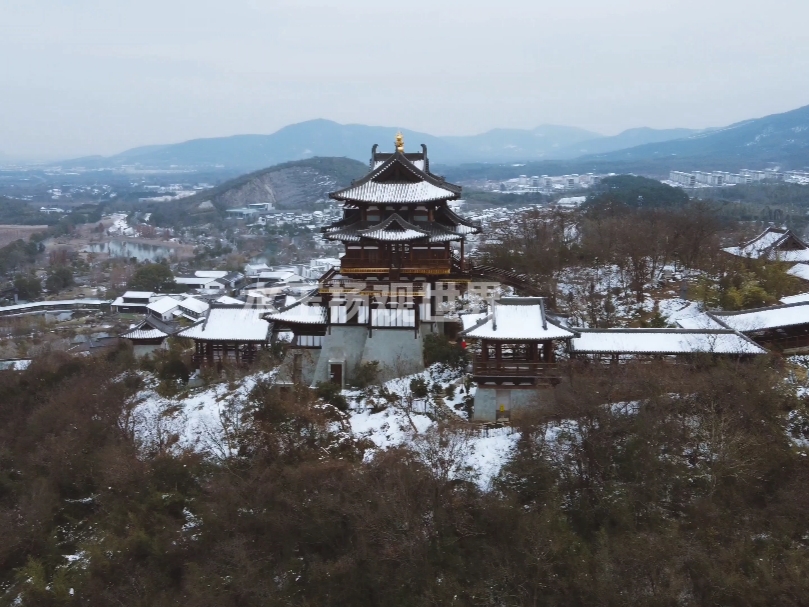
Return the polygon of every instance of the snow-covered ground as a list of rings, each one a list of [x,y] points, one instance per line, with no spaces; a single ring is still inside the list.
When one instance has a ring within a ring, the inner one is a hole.
[[[403,446],[412,447],[428,466],[435,467],[436,460],[455,462],[448,476],[468,478],[485,490],[511,455],[520,435],[509,428],[488,429],[469,424],[460,405],[475,393],[472,385],[468,394],[463,386],[463,373],[435,364],[424,372],[388,381],[383,389],[343,391],[350,406],[336,431],[347,432],[353,439],[367,441],[366,461],[382,450]],[[242,378],[235,387],[223,383],[188,391],[177,397],[163,397],[156,392],[157,382],[151,375],[144,375],[145,387],[132,399],[125,421],[134,431],[142,449],[147,452],[192,450],[216,458],[228,457],[236,446],[230,437],[244,424],[249,423],[242,415],[252,389],[258,382],[272,379],[273,372],[262,372]],[[411,380],[424,379],[431,393],[425,398],[415,398],[410,390]],[[446,394],[449,384],[455,387],[451,397]]]
[[[264,372],[244,377],[235,389],[231,389],[226,382],[194,390],[174,398],[163,397],[156,392],[157,381],[151,376],[145,376],[146,387],[134,396],[126,422],[131,425],[143,450],[153,452],[168,450],[193,450],[215,457],[227,457],[233,445],[229,438],[242,422],[241,413],[247,403],[247,397],[258,381],[273,379],[274,372]]]
[[[137,236],[138,234],[136,230],[128,225],[127,220],[127,216],[124,214],[112,214],[113,223],[107,230],[110,235],[133,236]]]

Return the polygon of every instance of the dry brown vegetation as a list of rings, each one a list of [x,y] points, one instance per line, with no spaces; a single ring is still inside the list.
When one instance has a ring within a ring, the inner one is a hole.
[[[262,383],[254,390],[232,454],[216,462],[168,449],[142,453],[123,403],[141,381],[127,372],[130,354],[123,349],[103,359],[80,360],[54,355],[37,359],[26,373],[0,373],[0,580],[3,602],[27,605],[335,605],[568,605],[801,605],[809,589],[809,459],[792,445],[783,421],[790,410],[803,420],[807,404],[785,389],[775,362],[738,366],[699,361],[693,366],[624,365],[609,372],[576,368],[559,409],[523,421],[517,450],[490,492],[450,471],[455,451],[451,435],[434,434],[412,448],[394,449],[364,461],[364,447],[340,431],[339,411],[315,403],[306,388],[283,394]],[[64,555],[81,555],[74,563]]]

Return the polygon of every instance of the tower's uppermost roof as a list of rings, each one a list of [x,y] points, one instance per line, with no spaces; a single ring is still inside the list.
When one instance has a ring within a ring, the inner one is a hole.
[[[372,149],[371,171],[364,177],[354,182],[348,187],[329,194],[332,199],[349,202],[372,204],[424,204],[461,198],[461,187],[447,182],[443,178],[430,173],[426,146],[422,145],[422,152],[406,153],[397,138],[397,150],[391,153],[379,153],[375,144]]]

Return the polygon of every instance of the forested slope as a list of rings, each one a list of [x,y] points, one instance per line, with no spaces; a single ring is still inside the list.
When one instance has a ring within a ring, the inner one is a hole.
[[[145,377],[129,372],[131,359],[125,349],[102,359],[71,359],[55,355],[35,361],[25,373],[0,373],[0,596],[4,603],[19,605],[308,605],[336,606],[399,605],[801,605],[809,589],[809,459],[806,455],[806,402],[782,382],[783,371],[775,360],[742,366],[702,363],[687,367],[627,365],[605,374],[577,370],[558,409],[521,422],[516,450],[491,489],[481,489],[457,463],[464,434],[451,425],[406,447],[373,452],[341,430],[341,412],[315,402],[306,388],[283,397],[260,381],[250,393],[233,439],[238,448],[211,458],[176,447],[176,436],[155,426],[159,440],[147,449],[137,440],[140,421],[126,405]],[[159,365],[152,372],[171,378],[171,368]]]

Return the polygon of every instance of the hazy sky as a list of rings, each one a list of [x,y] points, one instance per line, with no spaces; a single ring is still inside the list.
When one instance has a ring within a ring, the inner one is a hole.
[[[132,146],[242,133],[270,133],[287,124],[320,117],[338,121],[405,127],[437,134],[471,134],[497,127],[529,128],[544,123],[575,125],[611,135],[629,127],[714,127],[809,104],[809,1],[799,0],[485,0],[0,0],[0,152],[15,156],[68,156],[116,153]]]

